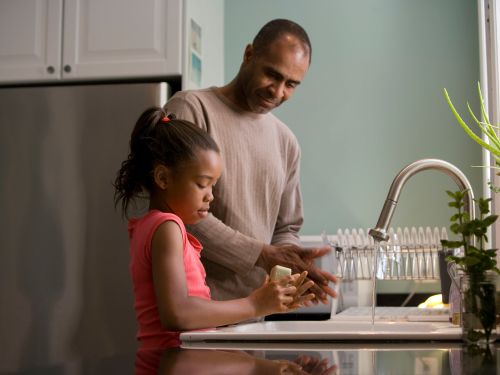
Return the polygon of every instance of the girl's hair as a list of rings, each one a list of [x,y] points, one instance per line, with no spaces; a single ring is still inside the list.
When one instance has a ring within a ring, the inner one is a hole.
[[[176,170],[184,163],[194,160],[199,150],[211,150],[220,152],[216,143],[207,132],[188,121],[176,119],[174,115],[167,115],[161,107],[152,107],[143,112],[137,121],[131,135],[130,144],[130,151],[127,159],[123,161],[114,183],[115,191],[114,199],[116,208],[121,201],[122,214],[126,216],[130,202],[145,190],[151,194],[154,184],[153,170],[156,165],[161,164]]]

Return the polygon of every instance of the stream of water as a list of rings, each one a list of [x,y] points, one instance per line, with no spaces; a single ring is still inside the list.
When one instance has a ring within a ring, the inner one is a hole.
[[[376,282],[377,270],[378,258],[380,246],[380,242],[376,240],[375,240],[373,249],[372,278],[372,326],[374,325],[375,321],[376,297]]]

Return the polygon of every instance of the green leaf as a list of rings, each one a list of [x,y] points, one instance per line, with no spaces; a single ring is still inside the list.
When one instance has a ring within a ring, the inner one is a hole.
[[[460,116],[457,111],[453,105],[446,89],[443,89],[446,101],[448,105],[453,113],[459,124],[472,139],[482,147],[489,151],[495,155],[500,156],[500,150],[490,145],[484,141],[474,133]]]
[[[482,115],[485,120],[485,121],[489,123],[489,120],[487,112],[485,109],[484,102],[482,95],[480,84],[479,80],[478,82],[477,85],[478,97],[479,95],[481,109]]]
[[[496,149],[485,142],[472,131],[460,116],[457,111],[453,105],[446,89],[444,89],[444,92],[446,100],[455,117],[459,124],[470,137],[484,148],[497,155],[498,156],[500,155],[497,149]]]
[[[446,190],[446,192],[451,198],[456,199],[456,194],[453,192],[449,190]]]
[[[496,249],[491,249],[489,250],[485,250],[485,253],[489,256],[493,258],[494,257],[496,257]]]
[[[472,110],[468,102],[467,105],[469,113],[480,129],[488,138],[490,140],[490,144],[497,149],[500,149],[500,143],[496,133],[493,127],[488,121],[486,122],[482,122],[477,119]]]
[[[483,219],[483,221],[484,225],[489,226],[491,225],[497,220],[498,216],[499,215],[491,215]]]
[[[465,244],[461,241],[455,241],[445,240],[441,240],[441,242],[442,246],[449,249],[454,249],[459,248]]]
[[[457,223],[455,223],[450,225],[450,229],[453,233],[457,234],[461,232],[460,231],[461,226]]]
[[[471,266],[473,266],[479,263],[480,260],[478,258],[471,256],[467,256],[469,257],[464,257],[463,262],[466,265],[470,267]]]
[[[448,256],[444,259],[448,262],[451,262],[455,263],[460,264],[462,259],[463,259],[462,257],[452,256]]]

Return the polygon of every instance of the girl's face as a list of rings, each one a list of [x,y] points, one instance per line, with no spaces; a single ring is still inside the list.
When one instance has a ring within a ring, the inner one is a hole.
[[[220,177],[222,170],[222,161],[220,155],[216,152],[212,150],[198,150],[196,159],[186,163],[175,170],[165,168],[166,181],[165,185],[159,191],[159,208],[165,211],[174,213],[182,219],[185,224],[193,224],[204,218],[208,215],[209,205],[213,199],[212,188]]]

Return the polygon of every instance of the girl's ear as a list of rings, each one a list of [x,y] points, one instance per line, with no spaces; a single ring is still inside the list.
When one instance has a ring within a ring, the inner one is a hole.
[[[169,181],[170,171],[167,166],[161,165],[156,165],[153,172],[154,180],[155,184],[161,189],[165,190],[168,186]]]

